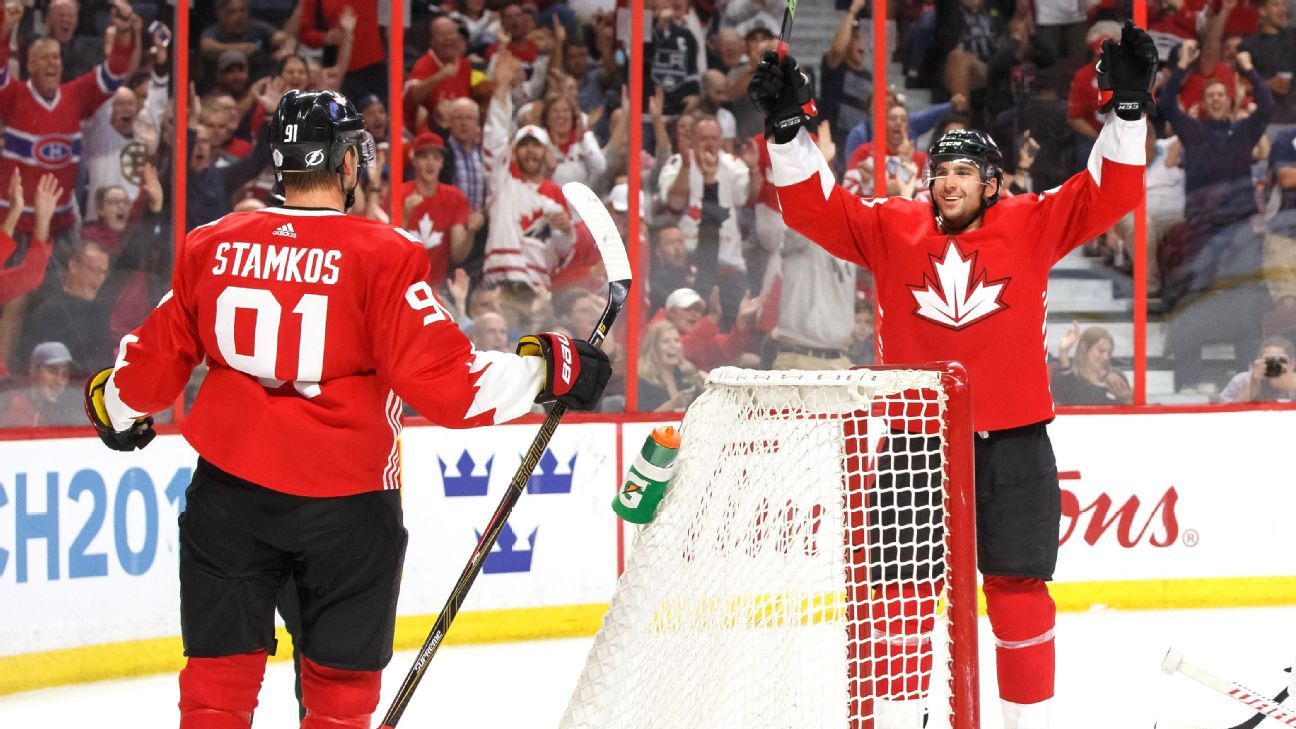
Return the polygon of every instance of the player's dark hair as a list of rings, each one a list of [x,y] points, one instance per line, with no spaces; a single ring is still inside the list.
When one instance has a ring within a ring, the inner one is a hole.
[[[332,191],[338,189],[338,177],[337,173],[330,171],[283,171],[282,176],[285,192],[294,192],[299,193],[317,191]]]

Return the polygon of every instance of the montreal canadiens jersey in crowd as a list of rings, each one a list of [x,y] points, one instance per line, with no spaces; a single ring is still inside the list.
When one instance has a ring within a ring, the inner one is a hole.
[[[542,385],[542,359],[475,350],[426,283],[428,261],[422,245],[410,234],[382,224],[329,210],[273,208],[231,215],[191,231],[175,267],[172,289],[140,327],[123,338],[115,370],[105,394],[114,425],[122,431],[130,419],[174,404],[197,364],[205,359],[210,370],[181,429],[200,456],[232,474],[277,491],[308,496],[335,496],[399,487],[398,437],[403,399],[435,424],[456,428],[504,422],[527,412]]]
[[[8,70],[7,52],[0,53],[0,120],[4,125],[4,147],[0,165],[0,178],[8,180],[17,165],[28,198],[17,229],[30,233],[34,225],[34,210],[31,206],[40,177],[47,173],[54,173],[63,191],[51,223],[51,229],[57,232],[75,224],[73,196],[78,168],[83,155],[81,121],[94,113],[121,84],[129,63],[132,47],[114,45],[109,57],[90,71],[61,85],[51,101],[38,94],[32,84],[14,79]],[[0,213],[9,209],[8,199],[0,201]]]
[[[981,227],[969,233],[947,234],[937,226],[930,203],[899,199],[860,199],[836,185],[822,155],[803,129],[791,143],[768,145],[786,223],[837,256],[864,265],[875,274],[878,346],[882,363],[897,364],[960,360],[969,369],[975,429],[982,431],[1006,429],[1051,419],[1054,413],[1046,358],[1045,325],[1049,269],[1066,253],[1106,230],[1135,207],[1143,192],[1146,128],[1144,123],[1113,119],[1103,127],[1085,169],[1052,191],[1004,198],[987,210]]]

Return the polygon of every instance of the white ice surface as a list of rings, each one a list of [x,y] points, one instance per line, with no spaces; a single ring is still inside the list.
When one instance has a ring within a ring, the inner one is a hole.
[[[1096,611],[1058,616],[1058,693],[1052,719],[1055,729],[1150,727],[1160,718],[1207,729],[1225,729],[1251,716],[1244,707],[1182,676],[1164,676],[1158,668],[1168,646],[1176,644],[1190,661],[1270,696],[1287,683],[1281,669],[1296,660],[1296,607],[1254,609],[1155,611]],[[413,728],[447,727],[502,728],[555,727],[583,664],[589,638],[446,648],[439,652],[398,726]],[[47,689],[0,697],[0,727],[124,727],[176,727],[176,677],[165,675]],[[255,727],[293,727],[297,723],[290,662],[270,664],[255,721]],[[994,684],[993,641],[985,620],[981,632],[983,728],[999,729],[1001,722]],[[414,657],[414,652],[397,653],[384,678],[384,692],[375,727]]]

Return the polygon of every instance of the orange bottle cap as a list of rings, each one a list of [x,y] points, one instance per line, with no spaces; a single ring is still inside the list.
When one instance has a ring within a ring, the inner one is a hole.
[[[680,432],[674,427],[667,424],[662,426],[657,426],[652,432],[652,438],[661,446],[674,449],[678,449],[681,444],[681,437]]]

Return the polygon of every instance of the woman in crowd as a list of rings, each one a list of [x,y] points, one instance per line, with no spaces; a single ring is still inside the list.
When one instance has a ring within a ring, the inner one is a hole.
[[[640,411],[675,412],[684,410],[701,392],[705,374],[685,359],[678,329],[669,320],[662,320],[650,325],[644,335],[640,350],[638,366],[638,403]]]
[[[1079,325],[1075,324],[1063,337],[1060,346],[1060,357],[1061,369],[1052,379],[1051,388],[1055,402],[1060,405],[1108,405],[1133,403],[1132,390],[1129,383],[1121,372],[1111,369],[1111,355],[1114,344],[1113,336],[1103,327],[1090,327],[1081,334]],[[1073,358],[1070,350],[1075,349]]]
[[[575,101],[567,95],[552,94],[546,98],[542,107],[541,122],[550,137],[557,164],[551,178],[559,185],[574,181],[588,184],[606,169],[606,159],[594,133],[586,128],[582,115]]]

